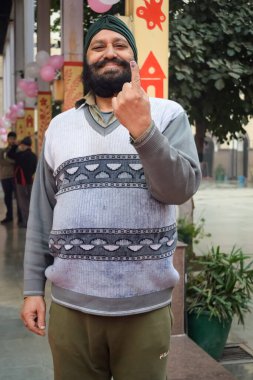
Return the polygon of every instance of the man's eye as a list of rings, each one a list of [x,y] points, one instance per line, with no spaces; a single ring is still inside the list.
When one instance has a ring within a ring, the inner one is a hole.
[[[94,49],[92,50],[98,51],[103,49],[105,47],[101,46],[96,46],[92,48]]]
[[[116,45],[115,46],[115,47],[121,49],[122,47],[122,49],[127,47],[123,44],[118,44]]]

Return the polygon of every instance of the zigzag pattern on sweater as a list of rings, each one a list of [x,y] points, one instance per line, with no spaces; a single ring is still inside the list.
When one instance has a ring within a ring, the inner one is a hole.
[[[97,187],[124,187],[147,188],[143,168],[138,155],[128,155],[99,155],[76,158],[65,162],[56,170],[54,174],[59,195],[64,192],[73,190]]]
[[[50,250],[53,255],[65,259],[76,259],[97,260],[110,261],[147,260],[162,259],[172,255],[176,247],[176,228],[175,224],[166,228],[154,229],[129,230],[113,229],[79,229],[56,231],[51,232],[49,243]]]

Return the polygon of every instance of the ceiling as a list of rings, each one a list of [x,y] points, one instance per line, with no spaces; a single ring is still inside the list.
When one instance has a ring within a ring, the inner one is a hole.
[[[0,3],[0,55],[4,54],[3,53],[4,45],[7,31],[10,15],[12,7],[13,0],[1,0]]]

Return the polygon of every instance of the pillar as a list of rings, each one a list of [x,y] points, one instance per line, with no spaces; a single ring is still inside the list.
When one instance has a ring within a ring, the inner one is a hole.
[[[39,87],[37,107],[38,113],[38,152],[40,152],[43,143],[44,137],[45,132],[49,124],[52,117],[52,99],[50,87],[49,83],[39,79],[38,81]],[[37,43],[37,51],[46,51],[50,56],[50,0],[37,0],[37,16],[38,20]]]
[[[25,70],[25,49],[24,30],[25,26],[24,17],[24,0],[16,0],[15,5],[15,16],[14,20],[15,24],[15,86],[17,89],[18,82],[23,75]],[[26,135],[25,124],[25,117],[23,116],[17,118],[16,127],[17,139],[20,140]],[[16,93],[16,102],[22,101],[26,100],[23,94],[21,95]]]
[[[24,0],[24,68],[26,68],[26,65],[34,60],[34,26],[35,22],[34,17],[34,0]],[[36,100],[33,98],[26,97],[25,102],[24,130],[23,131],[24,136],[20,137],[28,136],[32,136],[31,137],[33,141],[33,145],[32,147],[35,151],[35,140],[34,136],[35,132],[35,110]]]
[[[169,35],[168,30],[169,4],[169,0],[152,1],[134,0],[127,0],[125,10],[126,16],[129,16],[133,21],[133,29],[138,49],[139,55],[138,62],[140,70],[142,86],[149,95],[162,98],[168,98],[168,47]]]
[[[62,38],[63,43],[62,48],[62,52],[64,56],[64,66],[63,70],[64,88],[64,94],[63,111],[73,107],[74,107],[76,101],[83,96],[83,87],[81,78],[83,66],[83,0],[61,0]]]

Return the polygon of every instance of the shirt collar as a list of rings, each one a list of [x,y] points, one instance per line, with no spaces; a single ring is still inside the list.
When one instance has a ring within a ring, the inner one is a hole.
[[[95,97],[91,91],[84,96],[84,97],[80,99],[75,103],[75,107],[77,110],[80,109],[86,105],[86,104],[90,106],[96,106]]]

